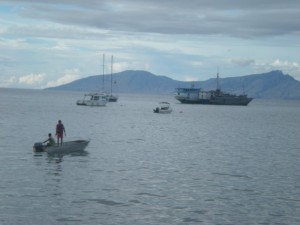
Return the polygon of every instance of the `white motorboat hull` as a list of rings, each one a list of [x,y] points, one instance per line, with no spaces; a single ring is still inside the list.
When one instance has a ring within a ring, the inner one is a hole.
[[[75,152],[79,152],[84,151],[84,150],[87,146],[89,144],[90,140],[74,140],[76,141],[71,141],[65,142],[61,145],[56,144],[55,146],[47,146],[43,145],[40,143],[35,143],[34,147],[33,145],[33,150],[36,152],[46,152],[49,154],[66,154]]]

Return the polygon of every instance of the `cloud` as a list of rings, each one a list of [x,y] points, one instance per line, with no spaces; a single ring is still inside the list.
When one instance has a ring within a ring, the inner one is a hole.
[[[277,59],[269,64],[275,70],[281,70],[286,73],[293,76],[297,79],[300,80],[300,66],[299,62],[285,60],[281,60]]]
[[[300,67],[299,65],[300,64],[296,62],[292,62],[285,60],[286,61],[282,61],[278,59],[277,59],[271,63],[271,66],[276,67],[296,67],[296,68]]]
[[[17,82],[17,78],[16,76],[12,76],[6,79],[4,79],[1,81],[0,82],[1,87],[9,87],[14,84],[15,84],[16,80]]]
[[[184,81],[191,82],[200,80],[199,79],[199,78],[195,76],[188,76],[188,75],[184,77]]]
[[[269,62],[257,62],[255,65],[256,69],[259,71],[265,71],[265,72],[273,70],[280,70],[284,73],[288,74],[294,77],[295,79],[300,80],[300,66],[299,62],[284,60],[276,59],[276,60]]]
[[[0,81],[0,86],[3,87],[14,87],[33,88],[40,88],[40,86],[44,83],[46,75],[43,73],[32,74],[34,73],[31,74],[22,76],[12,75],[14,76],[9,76]]]
[[[79,78],[79,69],[75,69],[77,68],[70,70],[66,70],[64,75],[56,80],[47,82],[46,86],[44,87],[53,87],[58,86],[69,83]]]
[[[235,58],[237,59],[231,59],[231,61],[234,65],[235,64],[239,66],[243,66],[242,67],[248,66],[255,63],[255,60],[251,59]]]
[[[30,1],[16,0],[13,2],[26,6],[19,10],[19,16],[28,19],[43,21],[50,21],[57,24],[79,27],[86,27],[112,31],[154,33],[164,34],[217,35],[223,35],[232,37],[249,38],[264,36],[273,36],[299,33],[300,7],[300,2],[297,0],[284,1],[274,0],[271,5],[268,1],[255,0],[248,2],[237,0],[226,1],[218,0],[213,1],[205,0],[189,0],[189,2],[168,0],[160,1],[146,1],[128,0],[125,2],[121,0],[112,1],[108,0],[99,1],[93,0],[87,1],[83,0],[73,1],[65,0],[59,1],[44,1],[32,0]],[[53,35],[60,35],[59,32]]]
[[[45,77],[45,74],[32,74],[24,76],[23,76],[18,79],[19,83],[22,84],[30,85],[41,84],[43,81]]]
[[[18,38],[16,39],[5,39],[1,38],[0,41],[0,47],[2,47],[16,49],[22,48],[26,46],[26,41],[23,39]]]
[[[60,51],[68,49],[68,46],[63,42],[59,42],[53,47],[51,48],[54,50],[59,50]]]

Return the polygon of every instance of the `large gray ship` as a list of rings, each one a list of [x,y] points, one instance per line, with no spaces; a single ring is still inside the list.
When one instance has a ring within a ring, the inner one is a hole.
[[[244,94],[243,95],[239,95],[222,92],[219,86],[219,75],[217,75],[217,86],[216,90],[206,91],[205,91],[200,88],[176,88],[175,91],[175,98],[182,103],[189,104],[202,104],[223,105],[236,105],[247,106],[252,100],[253,99]]]

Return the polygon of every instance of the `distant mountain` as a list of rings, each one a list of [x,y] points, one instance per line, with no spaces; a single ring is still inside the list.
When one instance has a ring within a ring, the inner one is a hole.
[[[272,71],[267,73],[225,78],[220,78],[219,81],[222,91],[239,94],[244,93],[251,97],[269,99],[300,99],[300,82],[289,75],[285,75],[280,71]],[[113,92],[122,93],[161,94],[173,94],[176,87],[199,87],[205,90],[211,90],[216,88],[216,78],[212,78],[206,81],[187,82],[174,80],[165,76],[158,76],[146,71],[136,71],[130,70],[113,74]],[[110,90],[111,84],[111,79],[110,75],[96,75],[74,81],[70,83],[56,87],[48,88],[48,90],[82,91],[86,92],[99,91],[106,91]]]
[[[179,86],[186,82],[183,82],[174,80],[165,76],[158,76],[146,71],[137,71],[129,70],[118,73],[113,74],[113,92],[122,93],[127,93],[160,94],[168,94],[174,92],[174,88]],[[59,86],[46,89],[51,90],[79,91],[91,92],[92,91],[103,91],[103,79],[104,81],[104,91],[110,92],[111,82],[111,75],[104,75],[104,80],[102,75],[95,75],[89,77],[73,81],[73,82]]]

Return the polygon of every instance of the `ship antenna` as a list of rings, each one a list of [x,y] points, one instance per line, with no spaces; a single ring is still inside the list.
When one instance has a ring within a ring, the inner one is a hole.
[[[217,90],[220,90],[219,79],[219,72],[217,72]]]
[[[217,73],[217,84],[216,95],[219,96],[220,96],[221,93],[219,81],[219,70]]]

